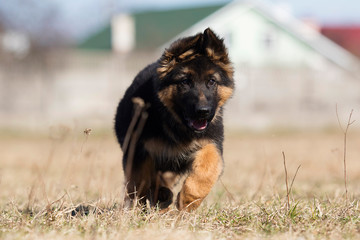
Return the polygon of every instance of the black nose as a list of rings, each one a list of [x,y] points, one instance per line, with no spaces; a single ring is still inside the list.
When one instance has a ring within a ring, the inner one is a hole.
[[[210,107],[206,107],[202,106],[204,107],[199,107],[196,109],[196,113],[197,117],[201,118],[205,118],[208,117],[209,113],[210,114],[211,109]]]

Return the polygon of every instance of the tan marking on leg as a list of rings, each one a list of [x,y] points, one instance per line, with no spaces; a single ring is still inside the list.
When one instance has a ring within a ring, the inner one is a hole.
[[[162,186],[167,187],[170,189],[172,189],[177,182],[179,181],[180,177],[181,176],[177,174],[172,172],[166,172],[162,173]]]
[[[133,167],[132,171],[130,176],[127,177],[126,182],[127,193],[131,200],[136,198],[140,200],[141,203],[145,202],[145,198],[150,188],[152,183],[156,181],[156,175],[155,168],[153,160],[149,157],[145,159],[145,161],[140,165],[142,166]]]
[[[197,208],[208,194],[213,186],[217,180],[222,170],[222,158],[217,148],[214,143],[209,143],[196,153],[195,159],[193,165],[192,171],[186,179],[182,188],[178,196],[177,202],[177,206],[179,210],[191,211]]]
[[[161,209],[164,209],[169,207],[169,206],[173,201],[173,195],[172,191],[173,181],[176,179],[170,178],[165,178],[165,174],[159,171],[158,171],[156,179],[156,181],[153,185],[151,189],[151,193],[150,204],[152,206],[157,206]]]

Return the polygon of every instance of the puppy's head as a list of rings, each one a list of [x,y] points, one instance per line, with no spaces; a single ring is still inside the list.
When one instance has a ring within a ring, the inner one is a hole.
[[[181,124],[183,124],[193,131],[197,132],[201,132],[205,131],[223,105],[231,96],[234,88],[233,75],[233,68],[228,56],[227,50],[224,45],[223,40],[218,37],[208,28],[202,33],[176,41],[165,51],[160,59],[157,71],[158,75],[158,96],[160,100]]]

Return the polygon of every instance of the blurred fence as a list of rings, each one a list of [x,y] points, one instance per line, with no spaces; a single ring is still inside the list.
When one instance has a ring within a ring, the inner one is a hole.
[[[160,57],[151,52],[134,53],[130,55],[118,55],[106,52],[88,52],[64,50],[54,50],[30,55],[22,59],[1,55],[0,74],[0,127],[17,127],[39,129],[58,124],[81,127],[97,127],[112,128],[113,119],[118,102],[139,70]],[[236,66],[236,92],[226,107],[225,118],[228,127],[239,128],[264,129],[271,127],[290,128],[322,128],[337,125],[335,107],[338,103],[340,116],[344,116],[353,108],[355,120],[360,110],[360,81],[359,77],[341,70],[330,64],[321,70],[307,69],[294,69],[268,68],[256,69],[244,66]]]

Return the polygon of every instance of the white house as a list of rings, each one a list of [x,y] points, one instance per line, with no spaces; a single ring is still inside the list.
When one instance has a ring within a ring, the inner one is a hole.
[[[259,1],[234,1],[205,18],[177,36],[172,40],[201,32],[208,27],[212,28],[218,35],[224,38],[225,43],[228,47],[230,56],[234,64],[236,88],[234,99],[229,102],[226,118],[228,124],[237,127],[265,128],[272,127],[328,127],[336,124],[335,104],[345,111],[351,108],[360,110],[360,80],[357,74],[359,63],[358,59],[311,27],[293,17],[286,11]],[[161,48],[169,46],[171,41]]]
[[[200,32],[209,27],[224,38],[229,50],[231,56],[235,64],[245,64],[256,67],[272,66],[291,67],[307,66],[316,68],[323,66],[324,60],[330,61],[339,66],[349,71],[354,71],[358,60],[351,54],[322,35],[315,29],[291,16],[287,10],[271,5],[267,5],[263,2],[254,0],[248,1],[237,0],[230,3],[191,27],[174,38],[174,40],[182,36],[187,36]]]

